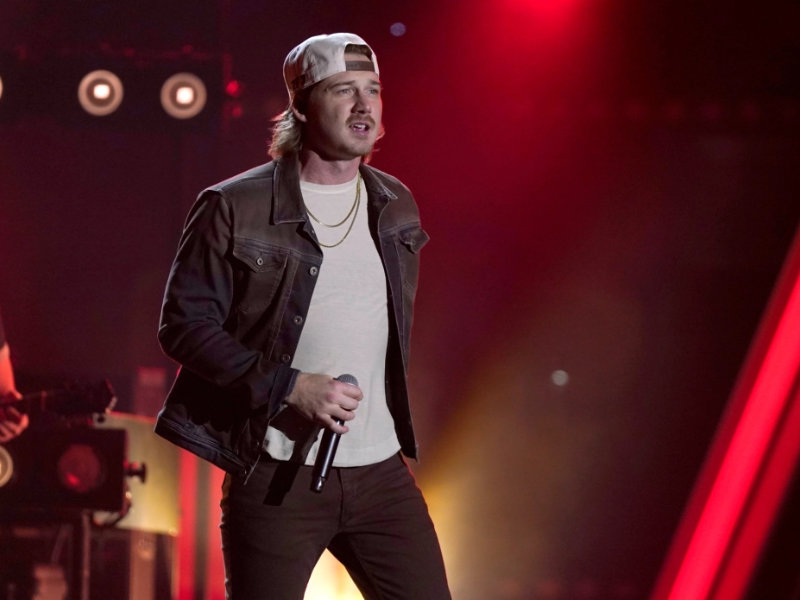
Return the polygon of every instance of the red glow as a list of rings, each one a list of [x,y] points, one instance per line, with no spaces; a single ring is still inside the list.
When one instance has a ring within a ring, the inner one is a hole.
[[[475,58],[475,65],[487,70],[488,75],[503,85],[515,85],[514,94],[528,95],[521,87],[531,88],[538,93],[553,95],[564,86],[571,88],[582,87],[591,76],[591,64],[595,62],[600,54],[601,42],[598,37],[602,22],[598,15],[597,2],[592,0],[503,0],[497,3],[476,3],[468,5],[471,10],[456,11],[463,22],[459,27],[470,39],[464,43],[480,52]],[[480,44],[474,44],[476,36],[484,41]]]
[[[208,513],[206,517],[206,538],[209,542],[208,547],[207,563],[205,567],[206,576],[205,581],[205,600],[225,600],[224,577],[224,567],[223,558],[219,542],[220,536],[220,503],[222,495],[221,489],[225,474],[218,468],[209,467],[210,473],[206,492],[209,498],[208,507]]]
[[[754,376],[749,391],[745,388],[746,399],[724,450],[724,455],[712,481],[687,547],[680,557],[680,566],[670,588],[668,600],[707,600],[739,528],[745,531],[760,519],[762,528],[750,535],[754,540],[757,534],[763,539],[764,522],[773,520],[777,504],[774,491],[761,500],[763,506],[771,506],[771,514],[746,515],[748,500],[757,494],[759,485],[764,485],[770,472],[779,467],[781,472],[786,471],[787,456],[796,457],[796,450],[785,451],[777,458],[769,456],[771,443],[778,446],[782,423],[787,422],[786,411],[800,367],[800,282],[800,237],[795,243],[787,271],[785,304],[775,306],[776,315],[767,312],[767,319],[776,318],[777,324],[765,346],[766,350]],[[750,574],[739,574],[740,581]],[[750,524],[746,522],[745,516],[753,520]],[[763,476],[764,482],[759,483],[758,478]],[[777,292],[785,293],[782,286]]]
[[[99,487],[102,482],[102,464],[95,450],[87,444],[71,444],[58,459],[57,466],[58,477],[64,487],[74,492],[81,493],[86,493]]]
[[[800,390],[791,401],[791,405],[778,438],[773,445],[770,463],[759,483],[757,494],[748,504],[748,514],[737,534],[737,543],[728,552],[727,567],[715,587],[714,600],[724,600],[741,597],[749,581],[766,539],[783,500],[800,453],[800,394]]]
[[[532,13],[544,15],[556,15],[563,14],[586,2],[586,0],[506,0],[506,4],[512,8],[523,9],[528,10]]]
[[[506,4],[511,11],[526,15],[550,27],[555,27],[566,26],[571,18],[581,6],[587,4],[588,0],[505,0]]]
[[[180,451],[180,507],[180,530],[178,540],[178,570],[176,578],[177,593],[176,600],[195,600],[194,584],[196,535],[195,530],[197,520],[196,498],[198,459],[186,451]]]
[[[225,92],[229,97],[233,98],[237,98],[241,97],[243,90],[243,86],[241,82],[234,79],[227,82],[225,86]]]

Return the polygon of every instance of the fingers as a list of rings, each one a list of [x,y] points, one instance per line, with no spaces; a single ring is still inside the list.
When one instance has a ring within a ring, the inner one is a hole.
[[[329,429],[335,433],[340,434],[345,434],[349,431],[349,427],[343,423],[338,422],[336,419],[329,416],[323,415],[317,420],[324,428]]]
[[[332,379],[328,383],[328,390],[325,394],[325,402],[320,406],[321,412],[316,415],[316,420],[336,433],[346,433],[350,430],[345,423],[356,418],[355,412],[363,395],[361,389],[357,386]]]
[[[336,394],[340,396],[332,398],[332,401],[339,405],[344,409],[348,411],[352,411],[358,408],[359,403],[363,397],[363,392],[358,386],[333,379],[331,382]]]
[[[305,417],[322,425],[337,433],[345,433],[349,430],[346,425],[336,423],[336,419],[346,422],[355,418],[354,412],[363,396],[361,389],[357,386],[338,381],[328,375],[301,373],[298,377],[294,388],[285,401]]]
[[[20,413],[15,409],[10,407],[0,408],[0,442],[6,442],[14,438],[29,426],[29,420],[27,415]]]

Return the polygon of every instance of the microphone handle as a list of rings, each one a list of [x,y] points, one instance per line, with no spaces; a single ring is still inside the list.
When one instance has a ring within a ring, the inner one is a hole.
[[[316,492],[320,493],[329,474],[341,435],[326,428],[323,432],[320,443],[316,460],[315,465],[312,483],[312,490]],[[343,425],[343,420],[339,419],[334,419],[339,425]]]
[[[327,428],[323,431],[312,475],[311,490],[315,492],[320,493],[329,474],[339,442],[341,435]],[[354,376],[347,374],[343,374],[335,379],[353,385],[358,385],[357,380]],[[344,421],[341,419],[333,419],[337,424],[343,425]]]

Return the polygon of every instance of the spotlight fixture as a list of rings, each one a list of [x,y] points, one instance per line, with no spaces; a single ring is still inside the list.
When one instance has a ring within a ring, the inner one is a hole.
[[[58,458],[56,472],[59,481],[63,488],[79,494],[85,494],[100,488],[105,478],[103,458],[90,444],[69,444]]]
[[[13,507],[104,510],[117,513],[123,509],[125,496],[125,479],[128,475],[127,450],[127,432],[123,429],[76,428],[27,431],[4,446],[0,446],[0,505],[4,509]]]
[[[163,84],[160,97],[163,109],[172,117],[178,119],[189,119],[200,113],[205,106],[207,98],[206,87],[200,78],[191,73],[183,72],[171,76]]]
[[[123,85],[118,76],[108,70],[95,70],[84,76],[79,84],[78,93],[79,102],[85,111],[94,116],[106,116],[114,112],[119,106],[123,99]]]

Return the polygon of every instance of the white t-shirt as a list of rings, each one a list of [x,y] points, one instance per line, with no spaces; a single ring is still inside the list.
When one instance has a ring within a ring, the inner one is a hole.
[[[336,227],[328,227],[310,219],[321,244],[330,246],[342,239],[352,223],[352,227],[342,243],[331,248],[322,246],[323,259],[307,317],[291,367],[304,372],[329,374],[334,377],[346,373],[355,376],[363,393],[355,418],[347,423],[350,431],[342,436],[334,460],[334,466],[358,466],[380,462],[398,451],[400,447],[385,396],[385,367],[388,333],[388,316],[386,278],[382,264],[368,227],[367,194],[363,181],[358,176],[349,182],[336,185],[320,185],[301,181],[301,189],[308,212],[325,224],[342,224]],[[273,421],[267,432],[266,452],[277,460],[300,459],[317,427],[290,408],[285,408]],[[303,462],[314,465],[319,441],[317,437]],[[361,187],[359,202],[350,218],[345,218],[355,202],[357,180]]]

